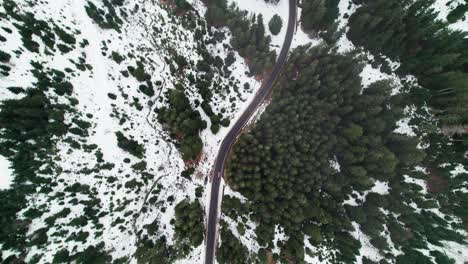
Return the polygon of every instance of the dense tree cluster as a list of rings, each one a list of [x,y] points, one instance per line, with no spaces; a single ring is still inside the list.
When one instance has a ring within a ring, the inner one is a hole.
[[[136,251],[135,255],[138,264],[169,264],[174,262],[175,258],[175,252],[173,247],[167,245],[167,240],[165,236],[162,236],[154,242],[151,240],[146,238],[141,241],[140,242]]]
[[[226,0],[218,0],[214,1],[210,1],[208,5],[208,9],[206,13],[206,19],[209,24],[216,26],[226,26],[231,30],[232,34],[231,45],[247,60],[251,74],[256,75],[261,74],[265,71],[273,67],[276,57],[276,53],[269,50],[271,38],[265,34],[265,28],[262,15],[257,15],[249,16],[247,11],[242,11],[234,5],[227,7]]]
[[[301,19],[302,27],[306,30],[314,30],[316,31],[329,29],[332,24],[337,17],[339,12],[338,7],[339,0],[306,0],[302,2],[302,6]]]
[[[90,263],[111,263],[112,258],[104,249],[104,243],[102,242],[95,246],[90,246],[82,251],[75,254],[71,254],[67,249],[61,249],[56,252],[53,259],[53,263],[68,263],[73,262],[81,264]]]
[[[86,136],[89,123],[77,117],[72,119],[72,124],[68,125],[64,123],[66,112],[73,111],[73,105],[77,103],[70,96],[73,91],[73,87],[67,80],[65,73],[58,70],[47,68],[36,62],[31,62],[32,72],[37,81],[34,89],[28,88],[16,87],[16,92],[24,94],[21,99],[3,101],[0,107],[0,128],[2,139],[0,146],[0,154],[6,157],[11,161],[15,176],[13,188],[0,192],[0,201],[2,213],[0,219],[1,224],[0,235],[2,242],[2,249],[25,249],[34,245],[39,247],[48,242],[47,227],[38,230],[29,236],[25,235],[31,219],[42,216],[43,211],[32,208],[23,213],[24,218],[17,218],[18,212],[26,206],[25,196],[35,192],[50,192],[50,186],[54,178],[42,175],[54,175],[54,171],[48,162],[50,156],[55,153],[55,141],[69,132],[78,136]],[[45,219],[47,226],[53,225],[58,218],[65,217],[70,211],[67,207],[60,212]],[[86,233],[78,234],[70,235],[68,239],[82,239],[86,237]],[[81,191],[81,187],[69,186],[63,190],[76,192]],[[56,103],[55,97],[61,96],[62,102],[70,101],[68,105]],[[63,38],[68,38],[67,42],[72,42],[72,39],[67,37],[65,32],[60,33]],[[6,262],[14,261],[17,256],[12,255]],[[93,209],[90,219],[97,218]],[[87,216],[90,211],[86,206],[85,211]]]
[[[201,151],[203,146],[203,144],[199,135],[200,131],[206,128],[206,123],[202,120],[199,111],[193,110],[191,105],[183,90],[175,89],[167,91],[167,96],[168,106],[154,110],[158,113],[158,119],[162,124],[167,124],[172,134],[172,136],[180,141],[180,149],[184,160],[189,160],[197,158]]]
[[[183,200],[175,206],[175,220],[174,224],[175,235],[179,249],[179,251],[189,253],[192,247],[196,247],[200,245],[203,241],[204,233],[204,214],[200,204],[198,201],[191,202],[187,200]]]
[[[445,126],[467,124],[468,102],[468,40],[466,33],[450,31],[445,23],[436,20],[437,14],[430,8],[434,1],[421,0],[412,2],[395,0],[389,1],[384,0],[372,1],[363,0],[362,5],[350,18],[350,28],[347,34],[349,39],[358,46],[362,46],[375,54],[382,54],[392,59],[401,61],[400,72],[414,74],[422,86],[430,91],[429,104],[439,110],[438,115]]]
[[[364,190],[373,185],[374,180],[388,180],[394,177],[398,168],[417,164],[424,156],[415,148],[412,139],[394,134],[395,124],[402,115],[402,96],[390,96],[393,84],[387,80],[374,83],[362,91],[359,75],[361,68],[351,56],[328,54],[328,49],[323,47],[311,48],[303,47],[293,52],[273,95],[273,103],[269,105],[254,129],[250,133],[242,135],[233,149],[232,159],[227,166],[226,180],[231,187],[246,196],[252,204],[253,219],[259,223],[256,231],[259,243],[267,248],[271,247],[274,225],[280,224],[291,239],[283,245],[282,258],[303,259],[303,234],[309,235],[312,244],[333,240],[342,253],[336,258],[351,262],[360,246],[346,231],[352,228],[345,212],[338,203],[343,197],[343,193],[351,187]],[[341,165],[341,173],[331,169],[330,162],[335,156]]]
[[[13,168],[16,174],[15,181],[15,190],[0,191],[0,195],[2,211],[1,218],[0,236],[4,247],[17,246],[22,244],[23,235],[27,226],[26,222],[22,220],[16,219],[16,213],[25,205],[24,195],[35,191],[31,184],[48,183],[50,180],[38,176],[36,172],[42,164],[36,157],[43,157],[51,151],[53,137],[64,135],[68,129],[63,123],[65,106],[61,105],[55,105],[50,102],[41,90],[28,90],[26,96],[19,100],[7,100],[2,102],[0,113],[0,126],[1,134],[3,139],[0,143],[0,152],[2,156],[8,157],[12,160]],[[34,140],[35,145],[28,144],[28,140]]]
[[[220,263],[240,264],[247,263],[252,263],[252,260],[249,259],[249,253],[246,247],[234,236],[225,223],[221,223],[220,234],[222,238],[221,244],[218,248],[216,252],[216,260]]]

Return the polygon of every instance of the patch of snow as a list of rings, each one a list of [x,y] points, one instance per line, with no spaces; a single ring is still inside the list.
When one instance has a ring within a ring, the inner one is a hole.
[[[364,256],[376,262],[380,261],[383,257],[379,252],[379,250],[373,246],[370,242],[370,238],[365,234],[361,231],[360,226],[358,223],[353,221],[352,224],[354,228],[354,231],[350,233],[354,238],[361,242],[361,247],[359,250],[360,255],[357,258],[357,262],[358,264],[362,264],[362,260]]]
[[[286,0],[279,0],[278,3],[271,2],[267,2],[264,0],[229,0],[227,4],[234,3],[242,10],[246,10],[257,15],[262,13],[266,34],[272,38],[271,47],[278,55],[283,44],[286,33],[289,16],[289,2]],[[297,25],[295,34],[293,35],[293,39],[291,45],[291,50],[299,46],[310,44],[313,46],[317,45],[322,41],[318,38],[314,38],[304,31],[300,25],[301,8],[299,6],[297,12]],[[279,34],[275,35],[271,34],[268,26],[269,20],[276,14],[282,18],[283,25]]]
[[[414,169],[416,171],[421,172],[425,174],[429,173],[427,172],[427,168],[420,166],[415,166]]]
[[[467,253],[468,251],[468,247],[465,243],[464,245],[451,241],[440,241],[440,243],[444,246],[436,246],[432,244],[428,243],[428,246],[429,250],[437,250],[443,253],[448,257],[454,259],[456,264],[457,263],[466,263],[467,259],[466,251]]]
[[[349,196],[343,203],[343,205],[357,206],[359,205],[357,199],[358,201],[358,199],[362,201],[363,195],[361,195],[356,191],[353,190],[352,195]],[[353,196],[357,196],[357,198],[355,197]]]
[[[415,184],[421,187],[422,188],[421,192],[424,196],[425,195],[429,192],[428,191],[427,185],[425,180],[419,179],[414,178],[407,175],[403,175],[404,179],[405,182],[408,183]]]
[[[11,167],[11,162],[5,157],[1,155],[0,156],[0,190],[2,190],[9,189],[14,179],[13,170]]]
[[[224,185],[224,195],[230,196],[238,199],[243,203],[245,203],[247,200],[247,198],[240,193],[235,191],[231,189],[229,185],[225,184],[227,185]]]
[[[257,108],[248,121],[246,125],[246,127],[249,127],[254,124],[258,122],[263,114],[270,103],[270,102],[268,99],[265,101]]]
[[[450,171],[451,175],[451,177],[456,177],[461,174],[468,174],[468,170],[466,169],[464,165],[460,164],[457,164],[455,168],[454,169]]]
[[[286,0],[279,0],[277,4],[273,3],[269,3],[264,0],[229,0],[228,5],[234,3],[242,10],[246,10],[254,14],[262,14],[265,27],[265,33],[272,38],[271,47],[278,55],[280,51],[286,34],[288,20],[289,10],[289,2]],[[281,17],[282,21],[282,25],[281,30],[278,35],[273,35],[269,29],[268,24],[271,19],[275,14]]]
[[[305,263],[310,264],[330,264],[334,263],[334,259],[333,257],[335,253],[334,250],[330,250],[330,249],[323,245],[318,246],[318,247],[311,244],[309,240],[310,236],[306,235],[304,237],[304,259]]]
[[[376,180],[378,181],[374,181],[374,183],[373,187],[369,190],[367,190],[362,192],[358,192],[354,190],[353,189],[352,195],[349,196],[348,199],[343,202],[344,205],[357,206],[359,205],[357,200],[360,200],[363,204],[366,200],[366,198],[369,193],[376,193],[381,195],[385,195],[389,194],[390,187],[388,182],[380,181]]]
[[[274,233],[273,246],[272,253],[275,253],[280,254],[280,249],[278,246],[278,242],[284,242],[288,240],[290,238],[285,234],[284,229],[284,228],[276,224]]]
[[[322,41],[323,40],[319,38],[315,38],[306,32],[302,29],[301,22],[302,8],[298,6],[297,15],[297,23],[296,30],[293,36],[293,39],[291,45],[291,50],[299,46],[310,44],[313,46],[319,45]]]
[[[414,126],[409,125],[409,123],[412,119],[416,111],[416,107],[412,106],[411,107],[407,106],[406,106],[404,110],[404,113],[405,117],[397,121],[396,126],[397,124],[397,127],[394,131],[394,132],[412,137],[416,136],[415,132],[413,131],[417,128]]]
[[[389,183],[387,182],[380,181],[376,181],[375,180],[374,185],[370,191],[369,192],[377,193],[381,195],[385,195],[389,194],[389,188],[390,190]]]
[[[249,218],[247,222],[248,223],[243,224],[245,228],[245,233],[244,235],[240,235],[237,229],[237,224],[242,223],[241,219],[238,219],[234,220],[228,217],[223,215],[222,220],[227,224],[229,229],[233,234],[236,238],[238,238],[241,243],[246,246],[249,251],[255,253],[259,251],[260,247],[260,246],[257,241],[257,237],[255,232],[256,226],[256,224]]]
[[[253,99],[256,92],[261,87],[261,82],[257,81],[254,77],[248,77],[246,74],[248,67],[243,58],[235,51],[235,57],[236,59],[234,63],[231,67],[232,73],[231,75],[240,81],[241,85],[246,83],[250,86],[250,90],[238,89],[241,93],[241,98],[236,103],[236,111],[232,114],[230,119],[231,121],[229,127],[220,127],[220,130],[214,135],[210,129],[203,130],[200,136],[204,143],[203,152],[203,156],[197,169],[199,173],[206,176],[210,175],[213,166],[219,150],[222,141],[233,126]],[[220,56],[227,56],[226,52],[224,51],[223,44],[229,44],[231,36],[229,35],[222,43],[217,43],[215,47],[209,47],[212,53],[220,54]],[[229,109],[231,104],[228,100],[219,98],[217,102],[217,109],[223,109],[221,108]],[[211,124],[209,118],[206,118],[207,123]],[[203,110],[199,111],[202,115],[205,115]]]
[[[337,20],[338,26],[338,31],[342,29],[344,33],[342,35],[339,39],[337,45],[337,53],[345,53],[355,49],[354,44],[347,38],[347,34],[349,27],[347,26],[349,18],[357,9],[360,5],[354,4],[352,0],[340,0],[338,5],[339,13]]]
[[[337,172],[341,172],[341,166],[338,161],[336,156],[334,156],[334,158],[330,160],[329,159],[329,163],[331,167],[332,168]]]

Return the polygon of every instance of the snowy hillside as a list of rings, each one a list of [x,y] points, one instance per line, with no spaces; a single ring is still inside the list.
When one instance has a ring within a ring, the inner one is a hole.
[[[49,263],[53,260],[91,257],[93,251],[99,258],[133,262],[146,257],[143,244],[167,241],[166,246],[177,247],[174,229],[174,207],[183,200],[198,201],[204,206],[206,199],[206,180],[218,145],[228,128],[223,126],[218,131],[210,129],[212,122],[200,103],[206,100],[213,112],[231,120],[236,118],[259,86],[255,79],[246,76],[247,66],[235,52],[230,64],[223,69],[208,66],[210,90],[214,91],[209,102],[195,85],[195,80],[207,76],[196,67],[210,55],[224,62],[229,52],[229,33],[220,31],[215,33],[207,28],[203,18],[195,9],[181,10],[174,4],[154,1],[102,1],[70,0],[33,2],[1,0],[0,5],[1,51],[10,58],[2,62],[2,70],[0,96],[1,101],[29,103],[31,98],[39,94],[48,108],[59,109],[57,119],[49,115],[48,122],[60,123],[60,133],[31,134],[24,138],[5,137],[1,152],[1,186],[7,194],[2,196],[2,203],[15,203],[7,221],[22,222],[21,227],[16,226],[16,237],[5,238],[1,258],[25,257],[27,263]],[[198,111],[208,127],[202,130],[203,149],[198,167],[195,160],[184,162],[178,148],[179,143],[159,121],[155,110],[167,106],[167,90],[182,89],[194,111]],[[178,255],[179,262],[188,257],[187,263],[198,262],[202,256],[202,243],[190,252]],[[18,154],[24,153],[35,160],[27,177],[21,168],[25,163],[17,160]],[[24,197],[16,197],[10,193],[22,189],[29,189]],[[10,133],[13,128],[2,126],[3,133]],[[195,4],[202,13],[203,9],[199,2]]]

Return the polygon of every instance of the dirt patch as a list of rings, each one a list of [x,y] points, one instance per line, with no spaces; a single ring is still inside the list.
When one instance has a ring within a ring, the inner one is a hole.
[[[273,253],[269,251],[265,254],[267,254],[267,263],[270,264],[276,264],[276,262],[273,258]]]
[[[201,151],[195,159],[189,160],[184,162],[185,166],[185,168],[189,168],[192,167],[196,168],[199,163],[202,157],[203,151]]]
[[[447,189],[448,185],[448,180],[440,175],[435,167],[428,167],[428,178],[426,182],[428,190],[431,193],[438,193],[442,192]]]

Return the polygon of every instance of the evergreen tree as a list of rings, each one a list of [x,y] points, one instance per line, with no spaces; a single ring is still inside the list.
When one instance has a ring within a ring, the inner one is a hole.
[[[269,29],[272,34],[275,35],[279,34],[279,33],[281,30],[283,23],[281,18],[279,15],[275,14],[271,19],[268,25],[269,25]]]

